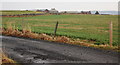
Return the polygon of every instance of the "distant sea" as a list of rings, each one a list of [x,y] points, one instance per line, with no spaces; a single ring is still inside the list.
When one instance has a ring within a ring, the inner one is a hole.
[[[105,14],[114,15],[118,15],[119,14],[120,16],[120,10],[118,14],[118,11],[98,11],[100,15],[101,14]],[[96,11],[91,11],[92,14],[95,14]]]

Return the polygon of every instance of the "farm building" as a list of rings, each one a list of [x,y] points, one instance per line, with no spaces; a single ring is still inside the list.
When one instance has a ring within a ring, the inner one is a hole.
[[[49,10],[49,13],[52,14],[58,14],[59,13],[58,10],[54,9],[56,8],[51,8],[53,9]]]
[[[82,12],[78,11],[63,11],[59,13],[64,14],[91,14],[91,11],[80,11]]]
[[[91,14],[91,11],[81,11],[81,14]]]
[[[71,14],[77,14],[81,12],[75,11],[63,11],[59,13],[66,14],[64,13]]]
[[[48,13],[50,11],[47,9],[40,9],[39,11],[39,9],[35,11],[40,12],[44,12]]]

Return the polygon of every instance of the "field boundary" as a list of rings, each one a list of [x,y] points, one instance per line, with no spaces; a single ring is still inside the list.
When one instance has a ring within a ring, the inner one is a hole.
[[[1,31],[2,35],[11,36],[20,37],[27,38],[36,39],[40,40],[38,39],[42,40],[46,40],[56,42],[65,43],[70,44],[83,46],[90,47],[98,48],[106,50],[111,50],[120,52],[118,51],[120,51],[118,46],[112,46],[112,47],[108,45],[96,45],[83,42],[82,42],[79,40],[73,40],[70,38],[63,36],[55,36],[53,40],[53,36],[52,36],[45,34],[38,34],[27,31],[24,32],[24,33],[21,31],[15,30],[5,29],[7,30],[2,29],[2,33]]]
[[[20,17],[33,16],[44,15],[46,14],[38,13],[40,14],[36,13],[38,14],[35,13],[33,14],[22,14],[10,15],[0,15],[0,17]]]

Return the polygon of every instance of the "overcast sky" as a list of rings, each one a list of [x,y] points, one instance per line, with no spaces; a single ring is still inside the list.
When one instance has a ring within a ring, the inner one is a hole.
[[[118,2],[120,0],[0,0],[3,2]]]
[[[46,9],[55,8],[60,11],[67,10],[77,11],[84,10],[90,10],[94,11],[92,10],[107,11],[117,11],[118,9],[118,1],[120,0],[1,0],[2,6],[2,10],[13,10],[28,9]]]

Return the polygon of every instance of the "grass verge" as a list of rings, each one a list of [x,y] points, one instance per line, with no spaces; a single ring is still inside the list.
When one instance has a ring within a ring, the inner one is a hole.
[[[2,52],[0,52],[0,61],[1,59],[0,64],[3,65],[12,65],[10,64],[14,65],[18,65],[20,64],[16,64],[18,63],[13,60],[7,57],[7,55],[6,55]]]
[[[31,30],[29,29],[25,29],[25,28],[21,31],[20,32],[17,28],[16,30],[15,28],[10,26],[10,27],[6,29],[2,28],[0,30],[1,30],[1,34],[3,34],[9,36],[13,36],[22,37],[35,39],[46,40],[50,41],[57,42],[65,43],[78,45],[90,47],[98,48],[106,50],[111,50],[120,52],[118,51],[120,51],[118,46],[113,46],[111,47],[107,44],[96,45],[91,43],[88,43],[86,42],[87,40],[74,39],[66,37],[67,36],[55,36],[54,39],[52,35],[42,34],[44,33],[40,34],[31,32]],[[95,41],[90,41],[93,42]]]

